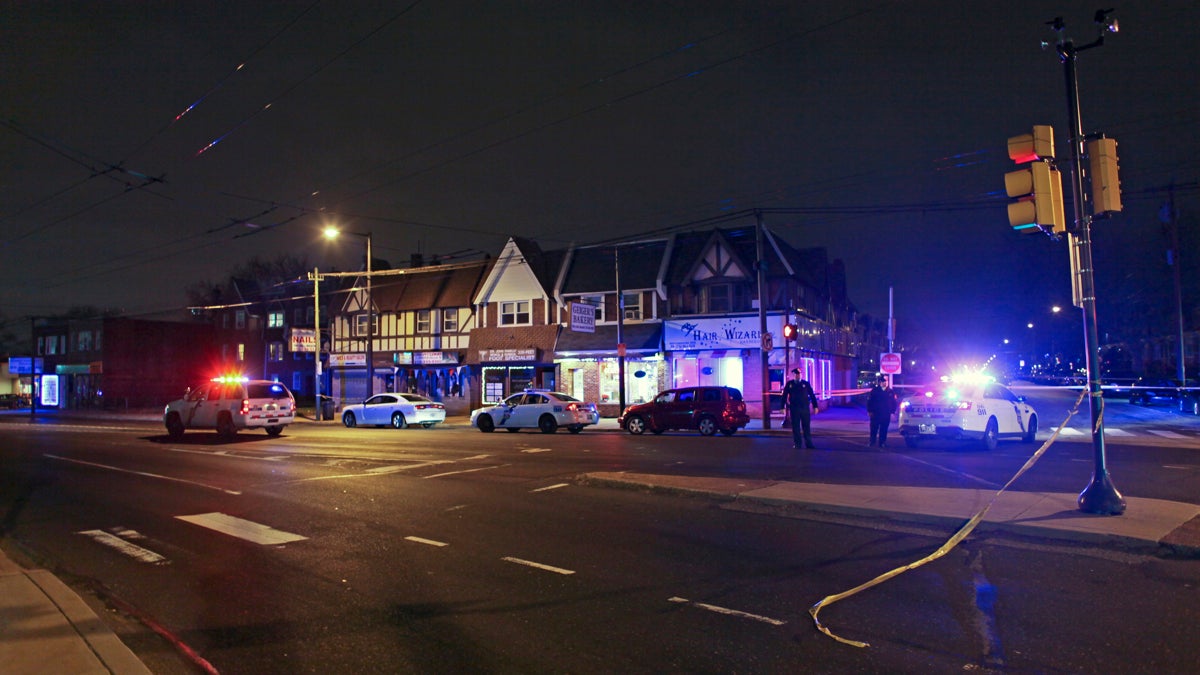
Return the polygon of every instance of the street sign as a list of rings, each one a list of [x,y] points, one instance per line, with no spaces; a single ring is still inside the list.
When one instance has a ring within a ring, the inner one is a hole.
[[[765,332],[762,337],[762,351],[770,351],[774,349],[773,334],[770,332]]]
[[[902,362],[900,353],[882,353],[880,357],[880,372],[889,375],[901,374],[902,370]]]

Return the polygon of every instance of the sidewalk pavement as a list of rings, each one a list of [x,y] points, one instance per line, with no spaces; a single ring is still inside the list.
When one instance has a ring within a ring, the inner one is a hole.
[[[672,494],[698,495],[754,508],[864,517],[890,523],[944,528],[948,537],[994,498],[995,490],[868,485],[843,485],[734,478],[611,472],[585,474],[584,484],[654,490]],[[22,569],[0,552],[0,662],[6,675],[32,675],[36,673],[111,673],[119,675],[150,672],[76,593],[47,571]],[[1112,547],[1143,554],[1200,558],[1200,505],[1127,496],[1127,511],[1121,516],[1090,515],[1078,510],[1075,494],[1010,491],[998,496],[977,531],[998,531],[1053,540]],[[842,429],[867,421],[862,409],[847,407],[822,411],[820,419]],[[747,432],[791,434],[773,419],[771,431],[764,430],[761,420],[753,420]],[[594,431],[621,432],[614,419],[603,419]],[[458,417],[447,420],[447,426],[466,426],[470,421]]]

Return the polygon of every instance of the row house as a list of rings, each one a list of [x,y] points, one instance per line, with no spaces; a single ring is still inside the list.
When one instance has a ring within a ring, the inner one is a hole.
[[[532,240],[512,237],[495,259],[455,270],[432,268],[372,273],[375,323],[371,328],[375,391],[414,391],[459,406],[459,413],[531,386],[555,389],[599,404],[604,415],[619,415],[620,405],[648,400],[663,389],[691,385],[726,385],[741,389],[753,414],[761,414],[764,405],[776,405],[789,368],[799,367],[825,398],[855,387],[862,341],[854,311],[845,293],[845,271],[820,248],[797,250],[770,231],[763,229],[766,330],[777,337],[766,361],[768,383],[764,389],[763,334],[759,312],[757,230],[752,227],[685,233],[630,242],[544,251]],[[334,319],[330,366],[335,372],[335,397],[342,403],[366,396],[367,293],[360,286]],[[572,311],[583,307],[595,317],[586,332],[571,324]],[[784,345],[782,337],[785,322],[799,326],[797,342]],[[434,289],[457,272],[456,291],[438,295]],[[382,281],[393,273],[404,282]],[[469,301],[463,291],[474,282]]]

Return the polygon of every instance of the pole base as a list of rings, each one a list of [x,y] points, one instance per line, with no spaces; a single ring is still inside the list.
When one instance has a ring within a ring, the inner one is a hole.
[[[1094,514],[1107,515],[1122,515],[1127,507],[1124,499],[1114,486],[1106,473],[1098,476],[1094,475],[1091,484],[1078,496],[1078,506],[1081,511]]]

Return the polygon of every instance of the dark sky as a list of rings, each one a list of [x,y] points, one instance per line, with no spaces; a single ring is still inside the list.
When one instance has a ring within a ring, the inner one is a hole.
[[[767,217],[768,226],[799,247],[824,246],[848,268],[851,298],[862,311],[885,317],[890,286],[901,325],[983,348],[1071,297],[1065,243],[1010,232],[1004,210],[1005,139],[1040,123],[1055,126],[1060,149],[1067,146],[1064,74],[1047,21],[1062,15],[1068,36],[1081,45],[1096,38],[1095,2],[865,2],[453,2],[260,2],[10,2],[0,4],[0,311],[9,320],[88,304],[135,314],[186,305],[184,288],[199,281],[219,281],[253,256],[296,255],[319,267],[351,269],[361,257],[361,239],[329,244],[316,234],[326,220],[373,236],[376,257],[405,265],[411,254],[497,253],[510,234],[531,237],[548,249],[652,232],[754,208],[796,210]],[[1078,59],[1084,130],[1117,138],[1127,211],[1097,227],[1095,238],[1099,290],[1127,282],[1155,287],[1168,276],[1157,214],[1170,182],[1193,186],[1176,194],[1181,212],[1195,214],[1199,159],[1196,57],[1200,2],[1116,5],[1121,31]]]

